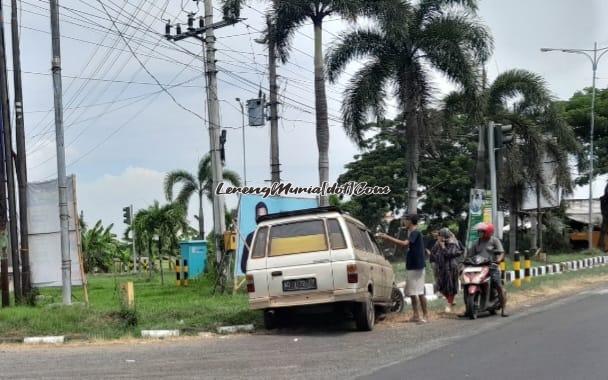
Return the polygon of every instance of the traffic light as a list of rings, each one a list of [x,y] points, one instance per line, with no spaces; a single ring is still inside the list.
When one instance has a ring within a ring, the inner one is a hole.
[[[220,152],[222,164],[226,163],[225,162],[225,146],[227,133],[226,130],[222,130],[221,132],[220,139]]]
[[[131,206],[128,206],[123,208],[123,222],[128,225],[130,225],[132,221],[131,218]]]
[[[495,125],[494,128],[495,149],[500,149],[509,144],[513,142],[513,129],[512,125]]]

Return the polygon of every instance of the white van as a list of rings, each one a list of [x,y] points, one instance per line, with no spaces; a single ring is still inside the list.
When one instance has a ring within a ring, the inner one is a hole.
[[[396,288],[393,269],[391,265],[381,254],[371,233],[363,223],[334,207],[322,207],[267,215],[259,218],[247,264],[247,287],[251,309],[264,309],[264,322],[267,329],[275,327],[282,312],[294,307],[340,303],[352,311],[358,330],[371,330],[375,323],[375,307],[402,310],[403,298],[401,292]]]

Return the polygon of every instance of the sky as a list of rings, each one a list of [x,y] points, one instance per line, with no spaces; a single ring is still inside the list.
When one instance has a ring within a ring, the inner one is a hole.
[[[194,171],[200,158],[209,148],[208,130],[203,119],[207,118],[200,41],[188,40],[174,43],[163,40],[164,19],[185,23],[187,12],[197,12],[196,3],[184,0],[103,0],[110,18],[97,1],[61,0],[61,17],[64,119],[68,174],[76,174],[78,203],[89,225],[100,219],[106,224],[114,223],[117,235],[123,232],[122,207],[132,204],[137,209],[146,207],[155,200],[164,201],[162,182],[167,172],[174,169]],[[572,54],[539,52],[541,47],[592,48],[594,40],[602,47],[608,45],[608,25],[599,19],[608,13],[608,1],[542,0],[480,1],[479,17],[491,30],[495,43],[494,54],[488,65],[490,80],[500,72],[513,68],[527,69],[543,75],[556,98],[567,99],[576,91],[591,84],[591,65],[585,57]],[[20,22],[28,176],[32,183],[56,177],[52,86],[50,73],[51,45],[47,0],[21,0]],[[251,1],[243,11],[244,22],[217,30],[218,89],[221,111],[221,124],[228,132],[226,167],[243,174],[242,132],[240,107],[235,98],[246,99],[256,98],[260,90],[267,92],[267,52],[264,46],[255,42],[264,26],[264,12],[267,2]],[[316,184],[318,180],[314,118],[312,25],[305,25],[296,33],[289,63],[279,66],[280,102],[280,159],[283,179],[304,186]],[[336,85],[327,85],[330,122],[330,181],[335,181],[358,150],[343,132],[339,121],[342,90],[358,64],[352,64]],[[269,128],[248,126],[245,131],[247,176],[247,185],[264,185],[270,176],[269,155]],[[349,25],[331,16],[325,24],[324,43],[325,48]],[[436,100],[454,87],[438,75],[435,79]],[[608,57],[598,68],[598,87],[608,86]],[[7,48],[10,52],[10,18],[5,16]],[[211,228],[211,205],[205,204],[207,231]],[[156,80],[166,86],[178,105],[157,85]],[[227,206],[236,207],[237,198],[227,197]],[[190,206],[190,220],[197,206],[194,198]],[[5,7],[5,14],[10,16],[10,7]]]

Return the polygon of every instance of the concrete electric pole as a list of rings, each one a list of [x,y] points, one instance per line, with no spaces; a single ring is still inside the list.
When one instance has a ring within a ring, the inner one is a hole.
[[[10,105],[8,91],[7,67],[5,43],[4,26],[0,25],[0,75],[1,79],[0,84],[1,89],[0,92],[2,104],[3,133],[4,137],[4,152],[5,176],[7,188],[9,221],[10,243],[14,292],[15,302],[20,304],[22,299],[20,257],[19,258],[16,207],[16,199],[14,179],[14,174],[12,142],[12,137],[10,121]],[[3,19],[3,6],[0,0],[0,20]]]
[[[29,299],[31,288],[29,257],[27,198],[27,172],[24,121],[22,87],[20,53],[19,30],[17,12],[17,0],[11,0],[11,21],[13,65],[14,92],[16,141],[17,153],[16,165],[18,184],[19,211],[20,243],[20,252],[22,268],[21,274],[22,288],[23,295]]]
[[[166,24],[165,37],[170,40],[177,41],[192,37],[202,41],[205,52],[206,93],[207,97],[211,163],[212,175],[213,216],[216,247],[220,248],[220,241],[225,230],[224,199],[223,195],[215,195],[215,189],[223,180],[223,169],[220,150],[220,130],[219,103],[217,87],[217,71],[215,63],[215,39],[214,30],[223,27],[234,24],[239,20],[235,19],[225,19],[217,23],[213,23],[213,6],[211,0],[205,0],[204,5],[204,17],[200,18],[198,27],[194,27],[194,14],[189,14],[187,30],[182,33],[181,26],[177,23],[175,35],[171,35],[171,24]],[[216,262],[219,263],[221,259],[221,250],[216,248]]]
[[[50,0],[51,31],[52,39],[52,68],[54,95],[55,127],[58,182],[60,221],[60,234],[62,261],[62,297],[64,305],[71,305],[71,263],[69,247],[69,237],[68,233],[69,221],[67,198],[67,183],[65,155],[63,119],[62,90],[60,43],[58,0]]]

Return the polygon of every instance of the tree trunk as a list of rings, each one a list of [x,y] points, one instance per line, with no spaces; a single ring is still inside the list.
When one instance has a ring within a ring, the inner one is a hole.
[[[316,135],[319,155],[318,159],[319,181],[320,185],[329,181],[329,160],[328,156],[329,142],[329,134],[328,117],[327,102],[325,86],[324,63],[322,44],[322,19],[320,18],[314,22],[314,73],[315,79],[314,83],[315,95],[316,125]],[[320,196],[320,205],[324,206],[328,205],[328,196]]]
[[[532,236],[531,243],[531,248],[532,252],[536,252],[537,248],[541,248],[540,245],[540,235],[541,231],[540,220],[540,186],[538,182],[536,184],[536,212],[534,216],[530,218],[531,222],[531,232]]]
[[[475,176],[475,187],[478,189],[485,189],[487,183],[486,178],[487,174],[486,155],[486,128],[482,123],[478,128],[478,141],[477,158]]]
[[[148,266],[149,278],[153,277],[152,276],[152,267],[153,263],[152,252],[152,240],[148,240]]]
[[[540,188],[539,184],[537,184],[536,191],[537,209],[535,220],[536,220],[536,224],[537,248],[538,248],[542,251],[542,226],[541,203],[541,197]]]
[[[406,139],[407,149],[408,193],[408,214],[417,214],[418,200],[418,180],[417,176],[419,159],[420,137],[418,120],[416,112],[418,111],[417,105],[419,104],[417,97],[410,88],[405,90],[409,93],[405,108],[406,112]],[[408,79],[407,83],[414,83]]]
[[[510,203],[510,219],[509,242],[509,253],[511,256],[511,258],[517,247],[517,201],[514,195],[513,196],[514,192],[512,188],[512,197]]]
[[[164,276],[162,262],[162,241],[159,235],[158,245],[159,265],[161,277],[161,285],[164,285]]]
[[[201,240],[205,240],[204,227],[203,204],[203,196],[202,192],[203,191],[199,192],[199,213],[198,217],[199,229],[199,239]]]

